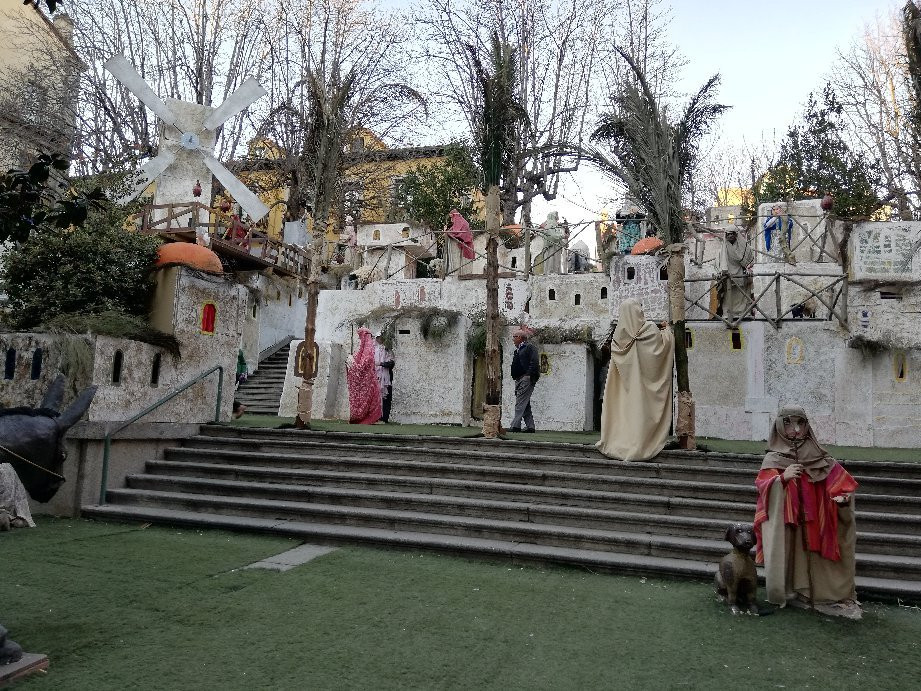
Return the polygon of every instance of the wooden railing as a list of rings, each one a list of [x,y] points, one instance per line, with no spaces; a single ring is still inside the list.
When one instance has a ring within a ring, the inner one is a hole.
[[[836,273],[773,273],[751,274],[754,289],[747,299],[747,304],[739,316],[727,317],[710,308],[711,293],[722,279],[720,275],[685,279],[685,298],[689,313],[687,321],[721,320],[730,328],[736,328],[741,321],[766,321],[780,329],[781,322],[806,319],[829,321],[835,317],[844,328],[848,328],[848,283],[846,274]],[[799,288],[805,293],[800,293],[798,300],[785,300],[783,288],[785,282]],[[694,306],[708,315],[702,318],[693,318],[691,310]],[[819,287],[807,285],[808,279],[818,279]],[[818,305],[807,305],[813,297]],[[701,294],[699,284],[704,284],[705,288]],[[815,307],[810,315],[810,307]]]
[[[209,235],[213,249],[219,253],[224,249],[233,256],[249,256],[293,275],[307,275],[309,267],[309,255],[298,247],[284,243],[270,236],[257,225],[244,223],[238,217],[207,206],[198,201],[184,204],[147,205],[135,218],[139,232],[166,235],[187,235],[193,233],[197,236]]]

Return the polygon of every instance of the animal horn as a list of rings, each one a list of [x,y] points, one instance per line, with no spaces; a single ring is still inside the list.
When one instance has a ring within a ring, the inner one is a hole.
[[[63,374],[58,374],[52,382],[41,402],[39,408],[48,409],[58,412],[62,402],[66,380]]]
[[[94,385],[83,390],[74,401],[57,419],[59,426],[65,430],[71,427],[82,417],[89,407],[98,387]]]

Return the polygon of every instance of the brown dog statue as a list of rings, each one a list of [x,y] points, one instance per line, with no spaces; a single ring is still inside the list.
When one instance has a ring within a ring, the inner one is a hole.
[[[757,577],[755,565],[750,553],[756,542],[753,526],[749,524],[731,524],[727,529],[725,539],[732,544],[733,550],[720,561],[718,570],[715,576],[715,582],[717,593],[722,601],[728,603],[733,616],[744,612],[755,615],[759,613],[757,602]]]

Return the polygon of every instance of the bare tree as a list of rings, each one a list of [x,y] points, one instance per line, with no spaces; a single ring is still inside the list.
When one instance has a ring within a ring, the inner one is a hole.
[[[602,28],[619,4],[619,0],[487,0],[427,0],[419,17],[428,37],[428,56],[437,82],[432,91],[466,120],[469,131],[477,131],[482,96],[475,63],[489,63],[494,35],[511,47],[516,57],[515,98],[526,114],[525,124],[517,128],[513,148],[508,152],[511,173],[500,189],[502,222],[511,224],[520,208],[526,226],[530,226],[530,205],[537,196],[552,201],[558,194],[560,175],[578,168],[579,158],[568,156],[583,139],[588,120],[597,58],[604,36]]]
[[[248,77],[264,78],[266,67],[266,38],[260,0],[165,0],[155,3],[141,3],[128,0],[68,0],[67,6],[74,18],[74,47],[88,67],[82,77],[76,115],[77,134],[76,171],[89,174],[103,170],[132,168],[137,160],[153,154],[158,142],[157,122],[152,114],[102,67],[106,58],[122,52],[160,97],[178,98],[204,105],[218,105]],[[251,132],[244,117],[236,117],[220,130],[217,141],[218,156],[224,158],[243,147]]]
[[[404,56],[392,50],[402,37],[400,17],[392,13],[384,13],[359,0],[304,0],[292,3],[278,1],[267,16],[275,32],[270,34],[270,62],[280,78],[270,81],[271,107],[258,131],[277,139],[286,157],[277,163],[291,179],[288,216],[296,219],[308,214],[313,220],[312,257],[307,289],[307,320],[305,324],[306,371],[299,394],[296,425],[301,428],[310,426],[315,363],[315,321],[327,228],[331,223],[335,227],[343,201],[346,164],[356,162],[348,157],[347,147],[362,128],[385,134],[395,121],[412,113],[422,102],[421,96],[402,80]]]
[[[921,154],[914,115],[914,93],[911,62],[908,58],[909,47],[905,44],[902,29],[902,18],[893,13],[864,27],[863,34],[845,50],[839,52],[837,63],[832,70],[830,82],[843,109],[842,115],[847,126],[844,135],[849,145],[856,153],[878,164],[884,186],[882,197],[896,206],[903,218],[915,218],[921,214]],[[909,2],[905,10],[916,7]]]
[[[342,201],[344,166],[362,162],[366,150],[358,147],[353,151],[344,151],[366,129],[377,138],[394,140],[405,122],[424,116],[425,100],[407,81],[406,54],[393,48],[404,45],[411,38],[410,29],[404,17],[356,0],[271,0],[264,17],[267,39],[267,107],[253,116],[260,134],[269,138],[278,146],[279,156],[268,164],[288,178],[290,191],[286,216],[291,219],[299,219],[309,212],[317,219],[324,191],[317,192],[316,160],[318,116],[330,117],[325,111],[317,111],[316,95],[323,92],[332,98],[335,91],[344,88],[340,102],[335,98],[338,157],[333,163],[336,189],[329,189],[329,210],[337,210]]]

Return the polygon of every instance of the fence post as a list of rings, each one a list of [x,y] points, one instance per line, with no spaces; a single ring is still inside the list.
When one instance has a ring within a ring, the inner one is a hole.
[[[781,328],[782,304],[781,281],[781,277],[779,272],[775,272],[774,276],[775,286],[775,306],[776,310],[775,315],[775,328]]]

